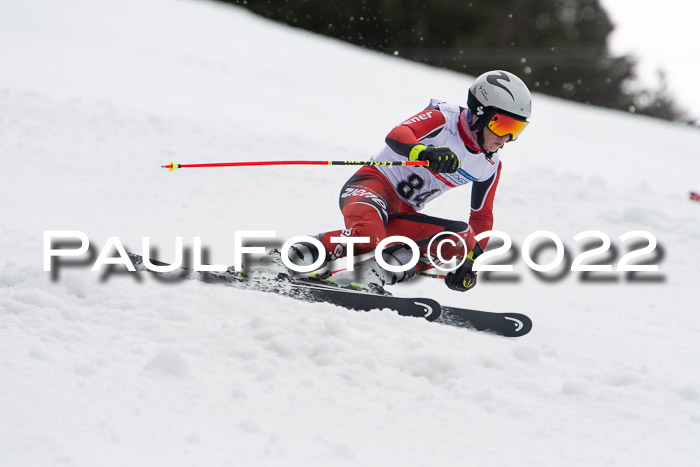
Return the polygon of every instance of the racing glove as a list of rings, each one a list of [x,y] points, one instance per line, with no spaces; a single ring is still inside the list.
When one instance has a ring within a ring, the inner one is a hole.
[[[445,281],[446,284],[450,289],[464,292],[469,290],[475,286],[477,282],[477,272],[473,270],[474,259],[484,252],[478,244],[478,242],[469,253],[461,266],[454,271],[447,274]]]
[[[461,266],[456,270],[447,274],[445,282],[448,287],[453,290],[464,292],[469,290],[475,286],[477,282],[477,273],[472,270],[473,264],[473,260],[467,258]]]
[[[409,155],[409,160],[414,161],[428,161],[428,169],[435,173],[453,173],[457,171],[460,166],[460,160],[452,151],[449,147],[439,146],[431,146],[427,147],[421,144],[419,144],[413,147]]]

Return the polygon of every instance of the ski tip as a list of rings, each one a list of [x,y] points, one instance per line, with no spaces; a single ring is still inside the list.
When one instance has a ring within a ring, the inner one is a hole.
[[[503,334],[507,337],[518,337],[523,336],[527,334],[531,331],[533,326],[532,322],[530,318],[524,315],[520,314],[514,314],[512,315],[504,315],[504,320],[509,321],[513,327],[510,330],[507,326],[506,329],[507,331]]]

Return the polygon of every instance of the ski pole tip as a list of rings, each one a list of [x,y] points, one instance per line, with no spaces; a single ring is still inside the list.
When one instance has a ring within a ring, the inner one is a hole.
[[[170,171],[172,172],[173,170],[178,169],[181,167],[180,164],[175,164],[174,162],[170,162],[169,164],[161,166],[162,168],[166,168]]]

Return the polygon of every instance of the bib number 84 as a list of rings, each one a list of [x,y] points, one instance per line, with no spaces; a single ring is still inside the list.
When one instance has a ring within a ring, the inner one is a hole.
[[[420,206],[438,190],[434,190],[428,191],[416,196],[416,192],[421,190],[425,186],[425,182],[418,174],[411,174],[407,179],[398,183],[396,187],[398,193],[404,198],[411,201],[417,205]]]

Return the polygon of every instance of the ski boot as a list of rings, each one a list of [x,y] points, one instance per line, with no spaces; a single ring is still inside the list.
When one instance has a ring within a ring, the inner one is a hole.
[[[392,272],[384,269],[377,263],[376,259],[373,258],[354,265],[354,271],[343,271],[335,274],[326,281],[331,281],[341,287],[366,291],[381,294],[388,294],[384,289],[384,285],[393,285],[399,282],[403,282],[414,276],[416,272],[415,266],[407,271],[399,272]],[[412,256],[412,252],[410,248],[402,244],[398,244],[388,248],[383,251],[383,258],[386,263],[393,266],[401,266],[408,263]]]
[[[309,277],[309,273],[301,273],[287,267],[282,260],[281,253],[278,249],[271,249],[266,255],[259,259],[258,264],[254,271],[261,273],[265,277],[280,279],[305,278]],[[293,244],[288,250],[288,258],[291,263],[298,266],[308,266],[314,264],[317,260],[319,256],[319,251],[313,244],[305,242]],[[325,267],[325,261],[322,267]]]

